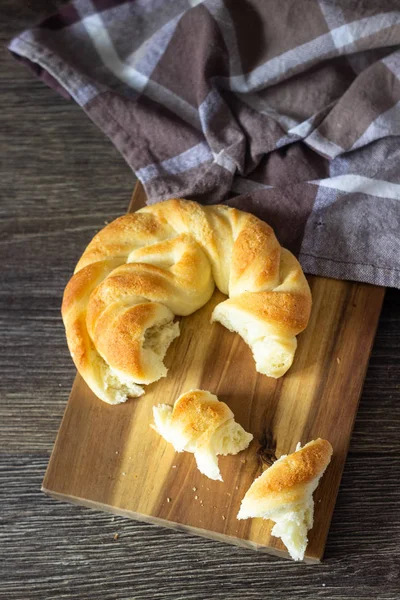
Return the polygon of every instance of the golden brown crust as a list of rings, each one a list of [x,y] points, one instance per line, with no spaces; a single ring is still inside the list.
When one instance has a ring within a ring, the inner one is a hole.
[[[64,319],[67,314],[80,300],[84,300],[96,286],[100,284],[102,280],[106,278],[111,271],[118,267],[121,261],[114,259],[110,261],[102,261],[89,265],[71,278],[66,287],[64,292],[62,306],[62,315]]]
[[[277,285],[279,276],[280,254],[280,246],[271,227],[265,223],[255,218],[249,218],[244,228],[240,230],[235,242],[232,256],[230,285],[237,285],[249,270],[251,291],[258,291],[264,287],[267,281],[271,288]],[[245,287],[249,290],[249,284]]]
[[[138,213],[129,213],[118,218],[113,221],[96,234],[84,252],[75,269],[75,273],[89,264],[106,259],[120,256],[125,258],[135,245],[140,246],[150,243],[155,243],[168,237],[170,230],[166,221],[162,218],[156,218],[154,214]],[[132,231],[135,235],[135,240],[132,239]]]
[[[81,374],[86,373],[92,369],[93,352],[95,352],[94,345],[88,333],[86,319],[86,308],[91,292],[106,278],[108,274],[120,264],[119,259],[111,259],[102,261],[89,265],[74,275],[68,283],[64,292],[61,312],[66,330],[68,346],[76,367]]]
[[[246,507],[253,506],[255,511],[260,507],[261,512],[286,504],[294,503],[302,499],[307,485],[319,477],[323,473],[330,461],[333,452],[331,444],[326,440],[320,438],[307,444],[301,449],[287,456],[270,467],[257,479],[252,484],[243,501]]]
[[[278,492],[295,486],[301,484],[306,484],[321,474],[329,463],[332,453],[332,445],[327,441],[320,438],[307,444],[301,449],[289,455],[281,461],[277,463],[265,472],[267,475],[263,481],[260,481],[258,488],[260,494],[265,495],[271,492]]]
[[[189,439],[196,439],[208,432],[212,433],[227,420],[233,417],[233,413],[225,403],[221,402],[213,395],[206,391],[198,390],[193,390],[179,397],[174,406],[171,419],[171,426],[179,428],[182,434]]]
[[[307,325],[311,309],[311,300],[310,296],[296,293],[282,292],[275,292],[244,293],[230,300],[226,301],[226,305],[233,305],[247,313],[253,315],[258,319],[269,323],[276,326],[280,333],[285,333],[288,335],[296,335],[303,331]]]
[[[145,376],[143,368],[142,349],[144,334],[147,328],[151,327],[156,320],[159,304],[150,303],[139,304],[125,310],[117,311],[105,311],[96,323],[93,340],[99,352],[111,367],[136,377],[138,381],[142,381]]]

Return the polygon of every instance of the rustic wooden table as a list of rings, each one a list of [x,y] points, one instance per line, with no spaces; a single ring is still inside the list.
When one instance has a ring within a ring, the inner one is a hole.
[[[135,178],[112,145],[76,106],[53,93],[2,50],[0,54],[1,67],[0,118],[1,263],[0,306],[0,598],[24,600],[61,598],[70,599],[134,600],[161,599],[204,600],[214,598],[238,600],[321,598],[327,599],[396,600],[400,597],[400,486],[398,481],[400,445],[400,293],[388,289],[323,563],[319,565],[301,565],[253,552],[65,504],[46,498],[39,490],[75,372],[67,350],[59,310],[63,288],[85,243],[103,224],[126,210]],[[2,48],[12,35],[55,9],[62,2],[45,0],[2,0],[0,8],[0,31]]]

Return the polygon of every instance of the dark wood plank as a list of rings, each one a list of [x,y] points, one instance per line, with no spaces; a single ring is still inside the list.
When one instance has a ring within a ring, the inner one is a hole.
[[[204,598],[242,600],[322,598],[326,600],[397,600],[399,596],[400,546],[400,492],[398,482],[400,443],[400,292],[387,291],[323,562],[319,567],[299,565],[231,546],[54,501],[40,493],[41,483],[75,372],[67,352],[59,311],[63,287],[88,238],[107,221],[126,211],[126,199],[133,185],[132,174],[112,146],[77,107],[56,96],[2,50],[0,54],[1,83],[0,110],[0,258],[0,598],[5,600],[58,599],[94,600],[171,599],[200,600]],[[11,35],[51,12],[58,3],[45,0],[2,0],[0,7],[0,40],[2,49]]]

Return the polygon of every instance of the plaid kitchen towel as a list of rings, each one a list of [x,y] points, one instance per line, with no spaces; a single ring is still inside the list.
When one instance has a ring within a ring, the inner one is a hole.
[[[204,203],[222,202],[252,212],[272,224],[282,245],[297,253],[305,272],[331,277],[358,280],[385,286],[400,286],[400,0],[204,0],[78,0],[62,7],[59,13],[11,41],[10,50],[48,83],[66,96],[73,98],[116,145],[145,187],[150,203],[171,197],[193,198]]]

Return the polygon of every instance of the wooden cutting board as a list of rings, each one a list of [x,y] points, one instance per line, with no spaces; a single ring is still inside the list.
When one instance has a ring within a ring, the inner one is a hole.
[[[181,335],[170,347],[165,361],[169,369],[168,377],[149,386],[145,396],[118,406],[110,406],[97,399],[80,376],[76,377],[43,483],[43,491],[53,497],[140,520],[287,557],[285,546],[270,534],[273,523],[260,519],[241,521],[236,519],[241,500],[248,488],[274,456],[292,452],[299,441],[303,444],[318,437],[328,438],[334,449],[333,459],[315,494],[315,524],[310,532],[306,560],[314,563],[322,558],[373,341],[384,296],[384,289],[374,286],[308,276],[313,298],[313,309],[308,329],[298,337],[298,348],[293,366],[283,378],[275,380],[256,373],[250,350],[239,336],[228,331],[219,324],[209,324],[214,305],[224,298],[218,290],[207,305],[192,315],[181,320]],[[220,457],[219,462],[224,482],[214,482],[199,473],[192,454],[178,453],[150,428],[153,404],[172,403],[182,393],[193,388],[208,389],[231,407],[238,422],[256,438],[247,451],[235,456]],[[143,188],[137,185],[129,210],[136,210],[146,203]]]

